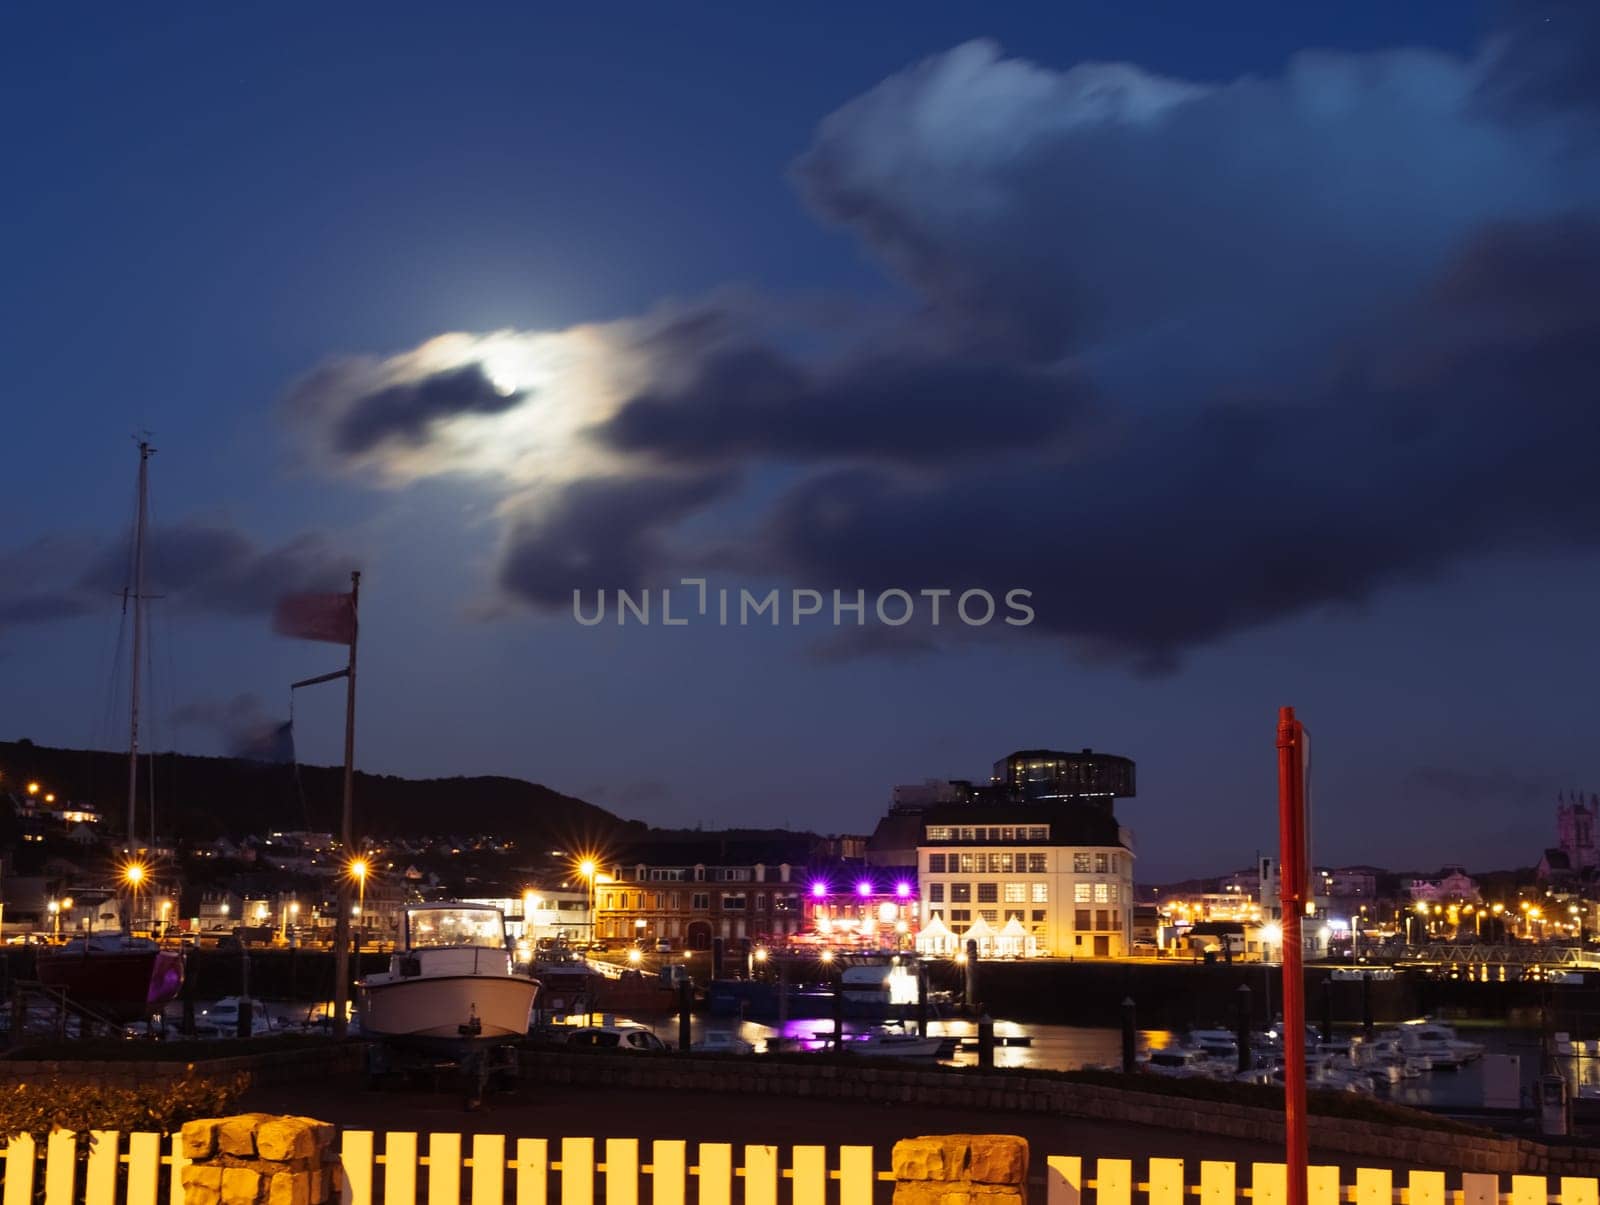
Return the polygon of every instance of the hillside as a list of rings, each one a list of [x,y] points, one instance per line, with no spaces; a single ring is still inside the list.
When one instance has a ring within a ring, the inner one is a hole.
[[[520,779],[487,776],[416,780],[357,772],[354,789],[355,828],[360,835],[491,834],[513,838],[532,849],[587,848],[645,828],[640,822],[626,821],[593,804]],[[338,833],[343,772],[340,767],[287,765],[231,758],[162,753],[141,761],[140,824],[147,813],[150,783],[154,781],[158,824],[162,834],[189,841],[278,830],[306,829]],[[0,743],[0,789],[14,790],[31,778],[63,800],[92,804],[103,814],[108,831],[120,833],[126,828],[127,757],[125,753],[51,748],[21,741]]]

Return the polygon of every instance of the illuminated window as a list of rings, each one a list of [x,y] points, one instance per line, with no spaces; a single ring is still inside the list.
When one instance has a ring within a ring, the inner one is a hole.
[[[1078,882],[1074,884],[1074,891],[1073,898],[1075,903],[1082,903],[1091,902],[1092,898],[1092,889],[1091,884],[1084,882]]]
[[[1032,884],[1032,891],[1031,898],[1033,903],[1044,903],[1048,902],[1048,884],[1043,882],[1036,882]]]
[[[1108,884],[1104,882],[1096,882],[1093,886],[1093,901],[1097,903],[1102,903],[1109,902],[1110,898]]]
[[[1095,873],[1103,874],[1108,872],[1108,855],[1104,852],[1095,854]]]
[[[1031,873],[1046,873],[1048,854],[1042,853],[1029,853],[1027,871]]]
[[[1091,855],[1086,852],[1076,852],[1073,856],[1073,868],[1075,873],[1083,874],[1090,873],[1091,869]]]
[[[1003,900],[1007,903],[1021,903],[1027,901],[1027,884],[1022,882],[1006,882],[1004,886]]]
[[[964,853],[959,855],[959,871],[962,873],[974,873],[975,863],[974,855],[970,853]],[[952,865],[950,869],[955,871],[956,867]]]
[[[953,829],[948,826],[927,826],[926,831],[928,841],[947,841],[952,839]]]

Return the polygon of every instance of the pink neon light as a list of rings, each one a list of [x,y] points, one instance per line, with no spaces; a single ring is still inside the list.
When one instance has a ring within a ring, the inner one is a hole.
[[[866,880],[861,880],[857,885],[857,894],[863,897],[867,897],[871,895],[873,890],[873,886],[871,882]]]
[[[828,892],[827,885],[824,881],[819,880],[812,883],[811,890],[812,897],[820,898],[826,896]]]

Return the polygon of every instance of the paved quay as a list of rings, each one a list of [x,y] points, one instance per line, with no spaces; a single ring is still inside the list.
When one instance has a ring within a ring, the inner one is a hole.
[[[410,1086],[370,1090],[361,1075],[346,1075],[312,1083],[272,1084],[250,1090],[241,1109],[302,1114],[348,1127],[386,1131],[502,1133],[512,1137],[622,1137],[781,1145],[872,1145],[877,1152],[876,1166],[887,1169],[890,1150],[896,1140],[917,1135],[963,1132],[1016,1134],[1030,1141],[1035,1187],[1043,1185],[1044,1157],[1051,1154],[1131,1158],[1140,1164],[1151,1156],[1239,1162],[1281,1161],[1283,1148],[1269,1143],[1084,1119],[849,1100],[737,1095],[677,1090],[524,1085],[512,1093],[490,1094],[480,1112],[464,1111],[458,1092]],[[1319,1158],[1313,1150],[1313,1163],[1408,1169],[1411,1163],[1338,1155]]]

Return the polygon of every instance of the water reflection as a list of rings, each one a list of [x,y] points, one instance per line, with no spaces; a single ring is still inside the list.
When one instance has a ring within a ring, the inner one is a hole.
[[[1070,1070],[1096,1066],[1115,1067],[1121,1064],[1121,1033],[1117,1028],[1038,1024],[996,1020],[996,1067]],[[1432,1108],[1477,1108],[1483,1104],[1485,1083],[1484,1064],[1479,1059],[1455,1070],[1441,1069],[1395,1084],[1380,1083],[1378,1093],[1399,1103]],[[763,1051],[787,1044],[787,1049],[824,1049],[832,1042],[833,1022],[825,1018],[790,1020],[781,1028],[758,1023],[694,1016],[690,1040],[698,1042],[707,1031],[731,1032]],[[1520,1077],[1529,1099],[1542,1069],[1538,1031],[1490,1029],[1472,1031],[1471,1038],[1485,1046],[1487,1053],[1517,1056]],[[949,1019],[929,1021],[928,1035],[954,1038],[959,1042],[954,1056],[939,1061],[944,1065],[975,1066],[978,1062],[976,1021]],[[1562,1058],[1554,1061],[1575,1095],[1585,1085],[1600,1093],[1600,1058]],[[1167,1030],[1139,1030],[1136,1047],[1140,1053],[1182,1042],[1183,1035]],[[655,1025],[656,1033],[671,1045],[677,1043],[677,1021],[673,1019]],[[845,1020],[845,1035],[858,1034],[872,1027],[869,1022]]]

